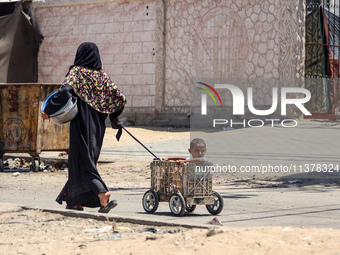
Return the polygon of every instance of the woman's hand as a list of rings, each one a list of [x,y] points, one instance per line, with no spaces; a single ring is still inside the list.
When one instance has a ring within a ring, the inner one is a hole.
[[[46,113],[42,112],[42,117],[45,121],[45,119],[49,119],[50,118]]]
[[[114,118],[116,119],[111,120],[111,125],[113,129],[121,129],[122,127],[121,123],[119,121],[118,117]]]

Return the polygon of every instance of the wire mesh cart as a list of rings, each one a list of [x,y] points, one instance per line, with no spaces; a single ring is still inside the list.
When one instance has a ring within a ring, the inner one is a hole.
[[[196,209],[196,205],[205,205],[210,214],[217,215],[223,210],[223,199],[218,192],[212,190],[212,177],[210,171],[205,171],[207,165],[199,165],[188,163],[179,163],[168,161],[155,160],[150,164],[151,170],[151,189],[145,192],[142,201],[144,210],[148,213],[154,213],[157,209],[160,202],[169,202],[170,211],[177,216],[181,216],[186,212],[192,212]]]

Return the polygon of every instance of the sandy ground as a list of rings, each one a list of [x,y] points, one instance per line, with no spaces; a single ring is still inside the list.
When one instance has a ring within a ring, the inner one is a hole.
[[[185,139],[190,140],[190,128],[179,128],[157,127],[139,128],[137,127],[129,126],[125,128],[134,136],[144,144],[153,142],[162,141],[169,141],[179,139]],[[137,142],[129,135],[123,131],[123,134],[119,142],[115,139],[116,130],[108,128],[106,130],[103,146],[103,148],[107,147],[118,146],[124,146],[134,144]]]
[[[213,231],[204,229],[190,229],[171,227],[155,227],[118,223],[113,231],[113,222],[101,221],[79,218],[72,218],[56,214],[45,213],[40,211],[25,210],[15,213],[5,213],[0,215],[1,224],[0,233],[1,238],[0,245],[0,254],[89,254],[93,255],[110,254],[157,254],[161,252],[165,254],[339,254],[340,243],[338,241],[340,234],[340,230],[324,229],[308,229],[284,227],[262,228],[222,229],[217,228]]]
[[[125,223],[116,223],[91,219],[77,218],[34,210],[19,210],[0,213],[0,254],[96,254],[157,254],[161,252],[165,254],[301,254],[339,254],[340,246],[340,230],[330,229],[294,228],[290,226],[236,229],[225,227],[217,227],[213,230],[201,229],[191,229],[175,227],[160,227],[136,225]],[[129,188],[150,186],[150,176],[149,161],[138,161],[134,162],[118,161],[113,163],[98,165],[99,171],[110,188]],[[167,139],[189,139],[189,130],[185,129],[168,132],[166,128],[155,128],[151,129],[130,127],[131,132],[145,143]],[[26,173],[25,178],[32,186],[43,185],[54,187],[62,187],[67,177],[67,171],[56,171],[44,173]],[[0,173],[0,193],[5,196],[11,184],[19,189],[22,179],[14,177],[9,173]],[[104,146],[112,146],[114,132],[108,128],[105,140]],[[124,136],[122,142],[114,145],[117,146],[135,143],[133,139],[128,136]],[[213,185],[218,185],[224,180],[218,180]],[[22,192],[30,192],[26,190]]]

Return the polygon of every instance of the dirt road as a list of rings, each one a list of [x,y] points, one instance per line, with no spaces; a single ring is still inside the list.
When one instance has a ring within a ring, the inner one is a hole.
[[[28,173],[16,175],[12,173],[0,173],[0,206],[0,254],[92,254],[159,254],[160,250],[165,254],[292,254],[339,254],[340,246],[340,230],[327,228],[293,227],[289,226],[233,228],[227,225],[220,227],[216,226],[213,230],[205,229],[191,229],[180,227],[171,227],[147,226],[77,217],[71,217],[58,214],[43,212],[39,210],[23,210],[17,202],[23,198],[29,200],[42,194],[36,191],[39,186],[48,199],[54,196],[55,191],[62,187],[67,177],[67,172],[63,171],[56,172],[36,173]],[[148,167],[148,161],[118,161],[110,164],[99,164],[99,169],[105,180],[113,186],[129,189],[149,186],[150,182]],[[183,130],[169,134],[166,130],[133,128],[133,133],[144,141],[156,141],[162,139],[189,139],[189,130]],[[104,146],[111,146],[113,133],[109,129]],[[11,190],[16,190],[15,194],[21,194],[19,198],[11,195]],[[127,137],[123,144],[135,143]],[[320,192],[325,191],[327,184],[323,187],[319,187]],[[219,180],[215,180],[214,185],[222,185]],[[232,211],[233,207],[227,209]]]

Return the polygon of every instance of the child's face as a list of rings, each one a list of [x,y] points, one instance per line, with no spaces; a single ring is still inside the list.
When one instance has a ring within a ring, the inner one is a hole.
[[[206,150],[206,145],[202,144],[198,144],[194,145],[191,149],[190,147],[189,151],[192,155],[193,158],[199,158],[204,157],[205,154],[207,149]]]

